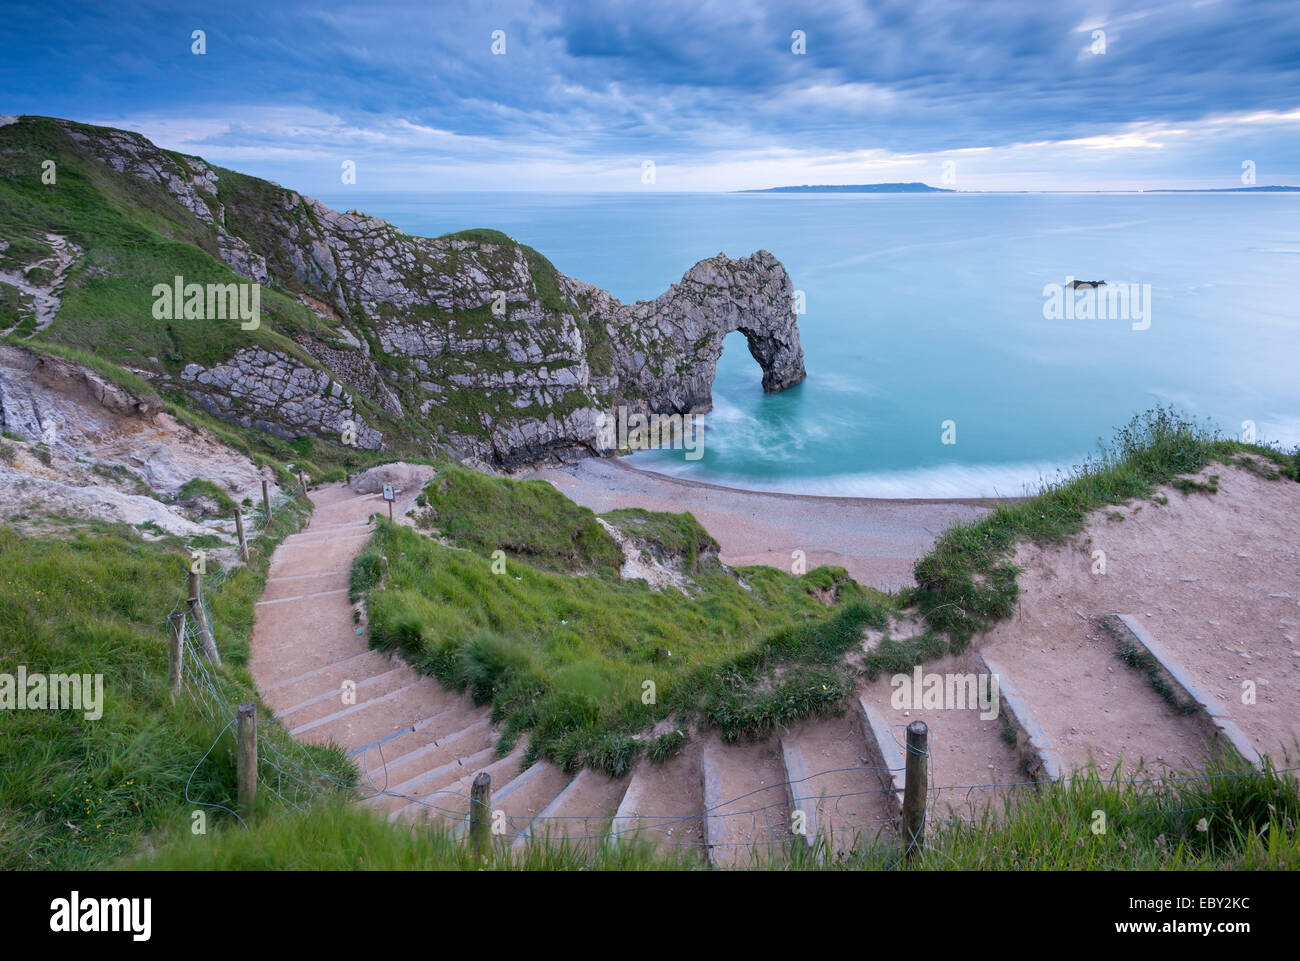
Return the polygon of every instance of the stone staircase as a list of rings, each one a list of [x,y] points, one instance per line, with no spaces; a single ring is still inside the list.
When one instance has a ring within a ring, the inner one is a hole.
[[[641,759],[627,776],[616,780],[589,769],[572,776],[546,761],[523,768],[524,743],[498,758],[488,710],[420,675],[400,660],[368,648],[347,598],[348,571],[371,531],[370,516],[385,506],[377,495],[358,496],[338,484],[312,492],[316,508],[311,524],[277,549],[253,634],[251,667],[264,699],[294,736],[308,743],[335,743],[356,759],[362,775],[361,804],[393,820],[444,819],[458,835],[466,829],[471,781],[482,770],[491,776],[493,812],[506,824],[507,841],[516,846],[549,838],[594,843],[608,834],[617,841],[636,836],[667,850],[693,852],[719,866],[742,867],[801,842],[843,854],[859,840],[893,839],[901,799],[903,726],[920,718],[931,729],[929,827],[948,817],[973,818],[1033,788],[1026,768],[1045,778],[1060,773],[1053,746],[1070,739],[1062,730],[1045,731],[1032,716],[1034,702],[1056,696],[1061,681],[1035,673],[1033,652],[1000,648],[987,666],[976,652],[926,665],[927,672],[1000,670],[1013,678],[1015,710],[998,719],[982,720],[975,711],[894,708],[889,678],[861,684],[850,712],[800,723],[766,742],[725,745],[713,734],[697,735],[664,764]],[[1126,723],[1145,715],[1167,728],[1167,710],[1136,672],[1125,672],[1115,660],[1092,665],[1108,679],[1117,678],[1132,705]]]

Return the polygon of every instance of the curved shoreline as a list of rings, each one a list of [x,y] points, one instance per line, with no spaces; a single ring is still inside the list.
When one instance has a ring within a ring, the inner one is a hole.
[[[864,503],[914,505],[954,504],[973,506],[987,506],[992,504],[1013,503],[1029,499],[1027,495],[978,497],[901,498],[803,494],[772,490],[762,490],[724,485],[691,479],[633,466],[625,462],[626,458],[601,458],[604,462],[614,465],[623,470],[655,478],[672,484],[745,494],[800,500],[810,500],[854,504]]]
[[[634,467],[613,458],[588,458],[571,465],[543,468],[523,473],[521,478],[546,480],[575,502],[600,513],[625,507],[677,513],[690,511],[720,544],[722,561],[732,566],[767,565],[793,572],[801,564],[808,570],[823,564],[844,567],[857,582],[887,591],[914,585],[912,570],[915,561],[928,551],[939,534],[949,525],[975,520],[996,505],[1022,498],[894,499],[812,495],[753,491],[676,477]]]

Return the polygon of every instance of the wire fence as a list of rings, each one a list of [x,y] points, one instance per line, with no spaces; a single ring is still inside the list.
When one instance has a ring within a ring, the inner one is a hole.
[[[818,821],[826,821],[840,843],[874,838],[901,825],[896,811],[901,794],[893,777],[906,768],[863,763],[821,771],[796,780],[778,781],[682,815],[654,816],[638,813],[545,814],[525,818],[494,810],[492,833],[508,842],[562,838],[567,842],[598,842],[633,834],[652,838],[656,845],[667,848],[743,848],[759,851],[801,842],[792,825],[792,811],[806,805],[816,805]],[[207,597],[224,589],[233,567],[202,578],[194,604],[184,589],[172,613],[185,615],[181,635],[183,684],[197,710],[219,733],[195,765],[185,786],[185,802],[225,812],[248,826],[238,812],[223,803],[202,800],[190,792],[196,776],[238,721],[238,706],[246,692],[203,652],[202,627],[211,624]],[[357,793],[359,786],[321,768],[310,750],[273,718],[258,718],[257,786],[286,808],[301,811],[328,794]],[[898,735],[900,724],[891,727],[891,735],[901,753],[924,753],[928,773],[921,832],[907,844],[891,868],[903,862],[930,824],[979,824],[997,798],[1041,784],[1033,779],[938,785],[935,776],[935,733],[931,729],[925,752],[919,752]],[[472,796],[458,788],[472,769],[450,786],[416,794],[390,789],[382,742],[355,751],[361,773],[360,795],[369,803],[399,802],[391,812],[446,818],[458,837],[468,825]],[[674,830],[704,834],[707,820],[751,818],[749,830],[738,829],[744,840],[726,841],[710,837],[672,838]],[[1159,790],[1181,782],[1256,777],[1258,772],[1193,775],[1173,774],[1124,779],[1124,785],[1149,784]],[[881,787],[833,792],[815,790],[817,779],[854,777],[878,777]],[[1059,778],[1057,784],[1114,783],[1101,775]],[[1210,812],[1217,806],[1130,812],[1136,814]],[[958,816],[954,801],[959,794],[970,816]],[[379,753],[377,767],[365,767],[371,751]],[[1300,767],[1274,769],[1277,774],[1300,772]]]
[[[208,763],[223,739],[238,723],[238,707],[247,692],[208,657],[202,640],[205,629],[210,637],[212,620],[208,597],[221,592],[239,567],[231,566],[205,573],[196,580],[197,596],[191,601],[189,583],[184,587],[167,619],[170,631],[173,618],[179,616],[182,675],[182,685],[201,716],[220,731],[192,769],[185,787],[185,802],[222,811],[245,823],[239,813],[223,803],[202,800],[190,793],[197,773]],[[258,718],[258,790],[267,792],[285,807],[300,811],[341,782],[321,770],[305,747],[296,741],[274,719]],[[272,517],[292,503],[292,495],[282,495],[271,501]],[[262,549],[261,539],[249,538],[249,552]],[[259,530],[265,532],[265,522]]]

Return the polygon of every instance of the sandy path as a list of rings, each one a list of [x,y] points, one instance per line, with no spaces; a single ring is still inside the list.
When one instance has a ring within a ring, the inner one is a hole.
[[[1280,762],[1300,736],[1300,568],[1300,485],[1284,479],[1269,481],[1243,470],[1215,465],[1200,475],[1220,474],[1220,493],[1186,495],[1165,487],[1166,506],[1149,500],[1094,512],[1084,532],[1066,545],[1042,549],[1022,546],[1017,555],[1023,596],[1018,616],[995,627],[978,646],[1006,665],[1068,768],[1092,757],[1105,769],[1122,759],[1127,770],[1141,758],[1151,765],[1193,763],[1204,754],[1195,724],[1166,707],[1140,672],[1126,667],[1115,657],[1115,643],[1098,625],[1098,618],[1111,613],[1131,614],[1206,690],[1217,697],[1257,748]],[[1256,683],[1256,703],[1243,704],[1243,680]],[[1105,574],[1093,573],[1098,550],[1105,552]]]
[[[307,528],[286,538],[273,555],[264,597],[257,602],[249,667],[265,701],[297,739],[311,743],[336,743],[355,758],[363,774],[363,794],[384,810],[406,807],[410,798],[374,796],[376,790],[395,790],[423,777],[410,791],[411,798],[423,798],[464,778],[466,771],[490,764],[495,737],[483,708],[473,706],[465,696],[443,689],[435,679],[418,674],[402,661],[371,649],[355,623],[347,589],[351,564],[374,532],[369,516],[386,508],[381,495],[357,495],[343,485],[328,485],[310,493],[315,508]],[[399,517],[409,507],[417,492],[409,491],[394,508]]]
[[[824,564],[843,566],[858,582],[889,591],[914,584],[912,569],[915,560],[928,551],[938,533],[954,522],[972,520],[984,513],[986,500],[909,500],[821,497],[747,491],[665,476],[631,467],[618,459],[589,458],[569,467],[541,469],[523,476],[548,479],[569,498],[599,513],[619,508],[636,507],[654,511],[689,512],[720,542],[723,562],[732,565],[764,564],[790,571],[793,551],[804,551],[808,569]]]

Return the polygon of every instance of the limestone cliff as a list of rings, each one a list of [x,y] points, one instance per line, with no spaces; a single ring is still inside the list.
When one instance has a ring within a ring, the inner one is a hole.
[[[711,408],[711,386],[725,334],[741,330],[763,371],[763,388],[773,392],[799,382],[805,376],[790,280],[776,257],[764,251],[734,261],[722,254],[696,264],[669,290],[653,300],[624,305],[605,291],[561,275],[541,254],[495,231],[475,230],[434,238],[415,237],[362,212],[337,212],[309,197],[157,147],[137,134],[37,117],[0,125],[0,164],[6,177],[39,177],[39,157],[52,153],[87,183],[31,193],[52,204],[45,219],[15,228],[0,216],[0,267],[29,278],[53,244],[80,257],[43,296],[64,300],[48,329],[36,330],[19,295],[0,301],[18,304],[0,326],[85,347],[92,327],[162,391],[181,391],[220,417],[285,436],[337,436],[350,425],[358,447],[447,444],[463,455],[503,466],[592,454],[597,414],[618,405],[658,413],[702,412]],[[103,252],[114,244],[55,204],[74,188],[169,242],[197,247],[215,262],[206,270],[178,257],[175,269],[153,256],[117,283],[124,288],[107,323],[83,292],[110,262],[121,272],[135,250]],[[263,326],[250,332],[230,320],[154,319],[146,314],[146,292],[176,273],[197,280],[245,279],[265,286]]]

